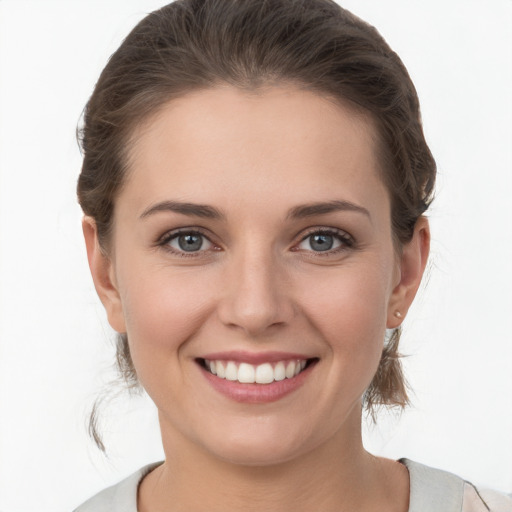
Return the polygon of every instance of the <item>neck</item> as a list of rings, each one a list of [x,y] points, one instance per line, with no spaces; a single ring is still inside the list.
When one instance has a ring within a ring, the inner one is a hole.
[[[264,466],[241,465],[219,459],[176,435],[163,437],[166,462],[151,473],[144,479],[139,489],[139,512],[172,510],[203,511],[206,503],[210,512],[230,510],[281,512],[298,512],[314,510],[361,511],[388,510],[407,511],[408,491],[407,470],[399,464],[374,457],[364,450],[359,427],[348,437],[346,431],[339,432],[328,441],[309,452],[287,461]],[[402,507],[397,507],[396,482],[400,475],[401,481]],[[395,506],[386,509],[387,502]]]

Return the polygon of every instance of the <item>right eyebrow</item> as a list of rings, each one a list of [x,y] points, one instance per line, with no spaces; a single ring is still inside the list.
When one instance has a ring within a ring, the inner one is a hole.
[[[209,205],[175,201],[163,201],[150,206],[138,217],[142,219],[160,212],[175,212],[183,215],[214,219],[222,219],[226,216],[217,209]]]
[[[363,214],[371,220],[370,212],[365,208],[349,201],[341,200],[333,200],[333,201],[313,203],[304,205],[300,205],[291,209],[291,210],[288,214],[288,218],[298,218],[298,219],[310,217],[318,215],[323,215],[338,211],[351,211]]]

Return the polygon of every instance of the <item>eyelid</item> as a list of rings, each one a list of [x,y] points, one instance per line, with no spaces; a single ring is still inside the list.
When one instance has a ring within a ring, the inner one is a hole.
[[[157,239],[155,245],[177,255],[187,257],[196,257],[212,251],[218,251],[222,250],[220,246],[212,240],[212,236],[209,231],[203,228],[194,226],[182,227],[167,231]],[[334,253],[341,252],[350,248],[356,248],[356,241],[347,231],[337,228],[321,226],[313,226],[302,232],[298,241],[291,248],[292,251],[302,251],[319,255],[330,255]],[[193,234],[203,236],[212,246],[211,248],[188,252],[175,249],[170,246],[169,242],[183,234]],[[301,250],[298,246],[309,237],[316,234],[327,235],[333,236],[342,242],[341,246],[334,249],[324,251]]]
[[[320,256],[325,255],[325,256],[344,251],[350,248],[355,248],[356,242],[352,235],[342,229],[322,226],[316,226],[307,229],[305,233],[302,233],[299,241],[293,246],[292,250],[297,251],[303,251],[308,253],[312,253]],[[323,251],[304,250],[299,248],[299,245],[310,237],[317,234],[333,236],[342,242],[341,246],[334,249]]]
[[[182,257],[197,257],[212,251],[220,250],[220,247],[213,241],[211,235],[205,229],[195,226],[193,227],[183,227],[167,231],[161,236],[157,240],[155,245],[175,255]],[[170,242],[181,235],[186,235],[189,234],[203,236],[211,245],[211,247],[207,249],[201,249],[197,251],[191,251],[189,252],[177,249],[170,246]]]
[[[342,229],[338,228],[329,227],[323,226],[314,226],[306,229],[301,235],[300,241],[302,241],[314,234],[327,234],[337,236],[345,240],[354,242],[354,238],[346,231]]]

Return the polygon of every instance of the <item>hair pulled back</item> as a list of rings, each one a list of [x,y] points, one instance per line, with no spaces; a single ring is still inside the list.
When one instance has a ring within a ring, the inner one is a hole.
[[[392,227],[397,249],[411,239],[416,221],[427,209],[432,199],[436,166],[423,134],[416,91],[404,65],[375,29],[330,0],[178,0],[148,15],[134,28],[108,62],[85,109],[83,126],[79,132],[83,156],[83,164],[78,183],[78,198],[84,213],[95,220],[101,246],[108,253],[115,201],[129,172],[128,153],[134,128],[172,99],[196,90],[227,84],[250,90],[273,84],[292,84],[352,105],[369,116],[375,125],[379,136],[378,147],[382,178],[390,194]],[[399,328],[385,343],[379,368],[365,396],[366,405],[406,405],[407,396],[398,354]],[[131,360],[127,336],[121,335],[117,347],[118,366],[129,385],[136,386],[137,376]]]

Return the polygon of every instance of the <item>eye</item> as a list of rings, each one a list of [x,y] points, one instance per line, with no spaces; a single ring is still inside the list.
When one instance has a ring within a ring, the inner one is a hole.
[[[213,245],[211,241],[206,236],[199,232],[195,231],[181,231],[179,232],[171,233],[162,239],[161,245],[164,246],[177,253],[195,253],[205,251],[212,249]]]
[[[301,250],[321,253],[322,252],[335,252],[342,249],[353,246],[353,240],[347,233],[336,230],[318,230],[308,234],[298,245],[296,249]]]

